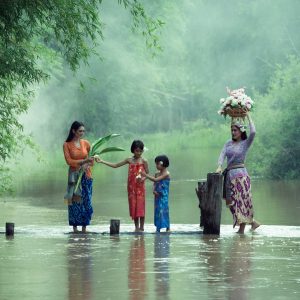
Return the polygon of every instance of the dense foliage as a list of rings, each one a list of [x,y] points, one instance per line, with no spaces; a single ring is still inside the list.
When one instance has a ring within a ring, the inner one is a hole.
[[[79,78],[85,85],[85,89],[76,91],[74,99],[59,97],[70,84],[70,77],[66,72],[64,84],[55,85],[48,89],[55,90],[53,100],[59,102],[69,103],[66,107],[73,107],[82,112],[81,118],[96,135],[110,130],[115,131],[122,127],[123,131],[147,133],[165,130],[181,129],[186,122],[196,121],[200,118],[213,122],[223,122],[216,114],[219,105],[217,100],[226,95],[225,87],[235,88],[246,86],[251,97],[255,89],[264,94],[278,63],[286,65],[288,55],[294,54],[300,46],[297,30],[297,12],[300,8],[300,1],[289,0],[289,7],[282,1],[264,1],[258,0],[249,2],[233,1],[225,2],[187,0],[183,2],[173,1],[151,1],[151,5],[146,1],[147,8],[155,15],[160,15],[166,23],[161,38],[163,53],[153,60],[141,48],[141,42],[133,36],[124,39],[128,25],[128,19],[121,15],[115,26],[108,26],[107,31],[112,39],[107,38],[105,44],[101,49],[105,55],[105,59],[101,64],[93,57],[90,68],[82,68]],[[113,18],[114,6],[110,5],[110,13],[105,16],[105,21]],[[75,86],[70,86],[69,91],[73,91]]]
[[[257,124],[259,131],[256,144],[254,148],[253,165],[256,172],[270,178],[281,179],[279,178],[294,179],[300,177],[300,101],[300,59],[296,57],[290,57],[288,64],[284,66],[278,66],[273,76],[270,80],[269,88],[266,93],[258,98],[258,106],[256,114]]]
[[[71,1],[67,0],[42,1],[36,0],[0,0],[0,7],[0,133],[0,181],[4,183],[4,178],[7,178],[6,173],[5,161],[11,157],[15,157],[17,151],[24,148],[24,144],[30,144],[29,140],[22,132],[23,127],[19,120],[19,115],[27,111],[33,96],[34,86],[48,79],[50,75],[57,73],[57,67],[61,68],[67,64],[73,72],[80,67],[81,62],[87,63],[90,55],[95,52],[95,48],[103,37],[103,25],[101,13],[102,0]],[[129,10],[132,17],[132,28],[142,33],[146,38],[147,46],[155,51],[159,47],[156,31],[162,24],[159,20],[155,20],[148,16],[138,0],[118,0],[118,4],[122,5]],[[7,185],[5,182],[0,188],[3,191]]]
[[[0,11],[0,92],[5,108],[1,112],[0,127],[1,131],[0,154],[3,159],[13,152],[19,140],[21,125],[17,120],[20,113],[27,110],[34,84],[52,76],[49,84],[38,91],[37,100],[31,107],[30,124],[39,143],[59,150],[68,128],[75,119],[84,122],[89,133],[95,137],[104,135],[110,132],[119,132],[124,136],[141,136],[149,134],[188,132],[197,137],[199,123],[206,126],[208,135],[221,128],[224,121],[217,113],[219,106],[218,99],[226,95],[225,87],[236,88],[246,86],[246,91],[256,102],[256,108],[253,114],[257,129],[257,136],[249,157],[251,166],[256,175],[274,178],[299,178],[299,146],[297,136],[299,129],[299,107],[298,102],[300,78],[296,75],[299,69],[300,39],[298,32],[300,2],[296,0],[214,1],[199,1],[191,0],[181,1],[165,0],[141,1],[143,5],[136,1],[77,1],[58,0],[54,1],[1,1],[10,4]],[[159,40],[164,51],[153,58],[154,49],[159,49],[157,31],[163,23],[150,16],[159,16],[165,23]],[[151,51],[145,51],[144,40],[128,31],[130,27],[141,32],[146,38],[146,42]],[[203,134],[202,128],[199,146],[211,140]],[[38,112],[47,110],[42,122]],[[73,70],[79,69],[75,78],[67,65]],[[89,65],[80,64],[81,61],[88,61]],[[99,62],[99,52],[103,60]]]
[[[116,26],[107,28],[110,38],[101,49],[105,54],[105,59],[100,65],[94,57],[90,67],[82,68],[78,79],[84,83],[85,89],[76,89],[76,81],[70,81],[70,76],[65,71],[59,84],[54,83],[45,93],[52,93],[52,100],[58,105],[63,105],[63,111],[68,112],[68,117],[61,120],[56,129],[61,135],[72,119],[81,119],[87,125],[89,132],[97,136],[113,131],[122,132],[122,135],[135,133],[139,135],[160,132],[169,132],[189,129],[194,130],[193,124],[201,118],[209,128],[217,128],[225,121],[216,113],[219,108],[218,99],[227,95],[225,87],[235,88],[246,86],[246,91],[256,102],[256,109],[253,113],[253,118],[257,124],[257,137],[250,154],[250,167],[256,175],[274,178],[299,178],[298,165],[300,160],[295,140],[299,113],[297,106],[297,87],[299,83],[296,70],[300,51],[300,39],[298,33],[298,12],[300,8],[300,1],[289,0],[288,5],[282,1],[258,0],[249,2],[235,1],[199,1],[189,0],[184,2],[170,1],[151,1],[147,8],[154,15],[160,15],[165,22],[161,40],[164,52],[153,60],[141,50],[141,41],[133,36],[124,39],[129,20],[121,14]],[[114,5],[108,5],[110,13],[106,15],[107,20],[113,18]],[[203,134],[199,140],[199,147],[206,138]],[[295,74],[289,78],[293,69]],[[287,95],[280,99],[283,92]]]

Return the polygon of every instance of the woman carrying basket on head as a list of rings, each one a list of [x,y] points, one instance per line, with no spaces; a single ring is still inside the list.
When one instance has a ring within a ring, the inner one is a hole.
[[[243,234],[245,229],[246,224],[251,224],[251,229],[254,230],[261,225],[253,219],[253,208],[250,178],[244,164],[247,152],[253,141],[255,136],[255,126],[248,112],[246,112],[245,115],[249,121],[250,131],[249,137],[247,137],[245,126],[241,123],[237,121],[233,121],[231,125],[232,140],[229,140],[224,146],[219,157],[217,172],[222,173],[222,165],[226,156],[227,160],[227,168],[223,171],[224,177],[223,198],[226,199],[226,203],[230,210],[233,216],[233,227],[239,224],[240,228],[237,232]]]

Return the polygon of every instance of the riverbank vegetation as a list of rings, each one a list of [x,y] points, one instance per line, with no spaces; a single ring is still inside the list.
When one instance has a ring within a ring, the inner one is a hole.
[[[123,149],[130,139],[137,137],[147,141],[150,156],[165,152],[172,154],[183,148],[198,149],[194,152],[212,148],[211,154],[215,157],[225,141],[230,138],[229,119],[225,120],[216,113],[219,108],[218,100],[226,95],[226,86],[232,89],[246,86],[246,93],[257,103],[252,115],[256,125],[257,135],[246,164],[253,175],[276,179],[295,179],[300,177],[299,133],[300,63],[300,38],[298,33],[300,2],[296,0],[288,0],[288,4],[278,0],[257,0],[249,2],[233,1],[227,2],[215,1],[141,1],[150,17],[160,18],[160,23],[147,23],[148,17],[141,27],[148,26],[153,46],[158,44],[156,29],[161,28],[158,48],[163,50],[155,56],[145,50],[144,39],[127,31],[132,24],[131,16],[114,1],[100,2],[105,13],[101,15],[101,24],[106,24],[103,44],[98,36],[94,39],[99,44],[93,48],[94,52],[101,53],[102,60],[95,54],[88,58],[88,65],[78,64],[78,71],[76,75],[66,67],[68,61],[63,55],[49,64],[51,79],[46,86],[36,89],[36,100],[31,105],[27,115],[23,115],[20,121],[28,135],[32,133],[35,143],[48,153],[59,153],[67,131],[73,120],[83,121],[91,139],[113,132],[120,132],[124,139]],[[173,161],[178,165],[182,166],[181,162]],[[206,169],[213,170],[212,164]]]
[[[32,146],[31,138],[23,133],[23,125],[19,119],[21,114],[27,113],[38,85],[57,75],[61,69],[67,68],[73,73],[79,69],[81,64],[87,64],[89,57],[93,54],[99,58],[100,53],[93,50],[101,43],[103,37],[104,25],[101,14],[105,14],[101,0],[69,1],[65,0],[49,1],[17,1],[3,0],[0,4],[0,90],[1,104],[0,109],[0,193],[8,190],[9,180],[7,160],[16,158],[16,154],[22,152],[25,146]],[[141,33],[144,37],[148,48],[154,53],[159,47],[156,31],[162,25],[161,21],[148,16],[140,2],[136,0],[117,0],[115,5],[125,7],[131,17],[131,24],[129,28]]]

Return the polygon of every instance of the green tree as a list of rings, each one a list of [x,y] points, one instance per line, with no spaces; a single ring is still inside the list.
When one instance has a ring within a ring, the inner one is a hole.
[[[141,49],[141,42],[133,36],[123,39],[128,26],[128,20],[123,18],[116,19],[116,26],[107,28],[114,37],[113,41],[107,40],[105,46],[109,54],[101,65],[93,62],[88,70],[83,69],[82,74],[89,73],[98,80],[97,84],[91,83],[84,93],[78,93],[76,102],[86,123],[90,123],[93,133],[102,130],[101,134],[121,128],[125,132],[133,132],[138,134],[184,128],[186,123],[204,119],[211,124],[224,122],[216,113],[219,107],[218,99],[226,95],[225,87],[235,88],[247,86],[247,94],[253,96],[252,89],[264,93],[278,63],[283,64],[287,62],[287,55],[295,53],[300,46],[300,41],[296,25],[300,6],[300,1],[289,0],[290,7],[286,7],[286,3],[278,0],[259,0],[242,2],[237,0],[229,1],[198,1],[194,0],[178,1],[169,0],[161,1],[152,0],[148,9],[155,15],[161,15],[166,24],[160,39],[164,51],[152,61]]]
[[[257,137],[257,141],[253,150],[252,161],[253,166],[256,173],[263,176],[275,179],[294,179],[300,177],[300,142],[299,138],[300,132],[300,104],[299,100],[300,96],[300,59],[296,57],[290,57],[289,63],[283,66],[279,65],[271,79],[268,90],[264,95],[258,96],[256,114],[258,132]]]
[[[0,139],[0,176],[5,178],[7,170],[4,162],[11,157],[15,157],[17,151],[23,148],[24,143],[28,145],[29,141],[22,133],[22,124],[18,121],[19,115],[27,111],[33,96],[33,90],[36,85],[47,80],[57,60],[63,59],[64,63],[70,67],[72,71],[76,71],[82,62],[88,64],[88,59],[103,36],[103,23],[101,17],[102,0],[82,0],[78,1],[66,0],[0,0],[0,7]],[[132,28],[145,36],[147,47],[154,51],[159,48],[157,30],[163,23],[148,16],[140,2],[136,0],[118,0],[119,4],[124,6],[130,13],[133,21]],[[4,190],[7,184],[0,186],[0,192]]]

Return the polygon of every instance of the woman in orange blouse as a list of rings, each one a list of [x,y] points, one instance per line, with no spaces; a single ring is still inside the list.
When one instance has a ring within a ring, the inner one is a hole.
[[[82,139],[85,131],[83,123],[75,121],[71,126],[68,136],[63,146],[64,155],[66,161],[69,166],[68,183],[67,192],[64,198],[68,201],[68,209],[69,225],[73,226],[73,230],[76,234],[78,231],[77,226],[82,226],[82,232],[86,233],[86,226],[90,224],[93,211],[91,200],[92,194],[92,180],[91,167],[93,164],[94,159],[88,156],[90,149],[90,143],[86,140]],[[82,177],[81,184],[75,193],[75,188],[79,175],[80,168],[85,171]]]

